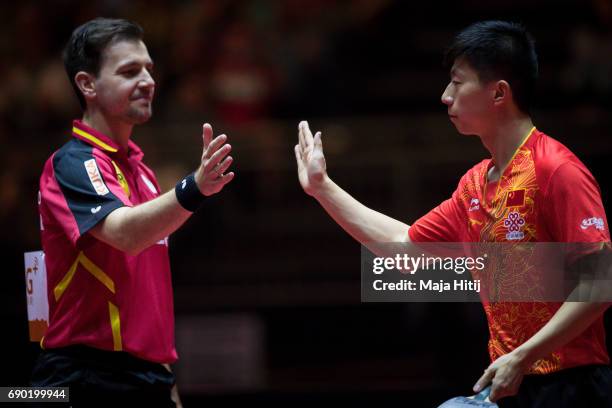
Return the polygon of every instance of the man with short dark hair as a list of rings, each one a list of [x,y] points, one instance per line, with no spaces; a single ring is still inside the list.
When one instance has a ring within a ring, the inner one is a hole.
[[[313,136],[306,121],[299,124],[299,143],[295,148],[299,179],[305,192],[317,199],[334,220],[362,244],[398,242],[406,245],[412,242],[533,242],[600,243],[609,248],[610,236],[598,185],[592,175],[570,150],[534,127],[529,113],[538,72],[538,65],[533,40],[521,25],[501,21],[487,21],[474,24],[459,33],[446,54],[451,79],[441,98],[447,108],[450,119],[461,134],[478,136],[493,158],[478,163],[462,177],[454,195],[410,226],[365,207],[336,185],[327,175],[320,131]],[[490,302],[483,300],[490,331],[489,351],[492,362],[473,388],[477,393],[491,383],[490,398],[502,407],[612,407],[612,380],[602,315],[610,303]]]
[[[203,125],[203,152],[198,170],[177,183],[176,189],[162,194],[153,172],[142,161],[143,153],[131,139],[133,127],[146,122],[151,117],[155,86],[152,60],[142,39],[144,31],[136,24],[125,20],[97,18],[75,29],[63,53],[66,70],[84,111],[82,119],[73,121],[72,139],[47,160],[40,181],[40,200],[41,234],[46,263],[49,300],[49,327],[41,343],[43,350],[34,368],[32,384],[36,386],[69,386],[72,406],[109,406],[113,403],[134,402],[137,406],[158,407],[175,406],[170,393],[175,380],[167,365],[177,360],[174,338],[173,300],[168,252],[168,236],[180,227],[200,205],[204,198],[220,191],[235,175],[231,172],[225,174],[232,162],[225,134],[214,138],[210,124]]]

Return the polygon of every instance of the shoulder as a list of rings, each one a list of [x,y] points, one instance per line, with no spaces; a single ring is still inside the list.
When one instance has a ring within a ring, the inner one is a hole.
[[[570,149],[560,142],[542,132],[538,131],[538,135],[531,148],[536,168],[539,172],[549,174],[555,173],[560,167],[567,164],[571,164],[578,167],[586,167]]]
[[[547,135],[542,132],[538,132],[537,138],[531,146],[531,150],[539,184],[542,188],[546,189],[551,182],[557,181],[561,178],[574,177],[582,175],[592,178],[592,176],[587,168],[571,150],[559,141]]]
[[[469,185],[479,185],[482,179],[483,174],[487,171],[491,159],[485,159],[475,165],[466,172],[461,178],[458,184],[458,188],[462,189]]]
[[[106,194],[107,190],[104,180],[108,174],[113,174],[112,161],[103,151],[77,139],[72,139],[55,152],[48,161],[43,176],[45,179],[45,183],[58,183],[62,190],[82,192],[91,190],[92,185],[98,194]]]
[[[540,135],[532,147],[532,151],[537,175],[541,182],[540,184],[545,190],[549,190],[552,185],[562,184],[568,187],[577,183],[582,183],[586,181],[590,183],[596,183],[592,175],[588,169],[570,149],[560,142],[540,131]]]
[[[86,169],[96,164],[98,166],[102,164],[111,163],[111,159],[103,151],[77,139],[72,139],[55,152],[49,160],[55,173],[65,174],[73,172],[76,169],[80,170],[84,168]]]
[[[61,147],[52,153],[45,163],[41,179],[45,179],[49,177],[55,177],[59,174],[70,174],[73,169],[77,167],[77,163],[81,163],[89,158],[92,158],[92,147],[75,139],[71,139]]]

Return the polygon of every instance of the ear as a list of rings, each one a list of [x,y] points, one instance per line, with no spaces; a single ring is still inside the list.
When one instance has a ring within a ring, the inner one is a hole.
[[[494,104],[500,104],[509,102],[512,98],[510,85],[507,81],[503,80],[495,81],[494,90],[494,99],[493,97]]]
[[[95,81],[95,76],[87,72],[83,71],[79,71],[74,78],[76,84],[82,93],[85,99],[90,99],[96,96]]]

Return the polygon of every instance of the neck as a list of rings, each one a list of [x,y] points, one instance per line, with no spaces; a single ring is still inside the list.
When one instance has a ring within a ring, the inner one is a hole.
[[[98,110],[94,110],[88,109],[84,114],[82,121],[86,125],[104,134],[116,142],[122,150],[127,151],[129,140],[132,132],[133,126],[132,124],[111,121]]]
[[[480,135],[482,143],[492,156],[494,164],[490,174],[490,181],[497,180],[512,159],[515,152],[522,144],[529,135],[530,130],[534,127],[531,118],[527,115],[519,115],[505,120],[498,121],[491,131],[484,133]]]

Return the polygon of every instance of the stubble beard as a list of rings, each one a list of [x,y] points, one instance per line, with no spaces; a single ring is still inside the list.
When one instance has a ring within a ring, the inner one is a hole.
[[[136,125],[146,123],[152,116],[152,106],[150,105],[147,107],[131,107],[127,113],[128,118]]]

